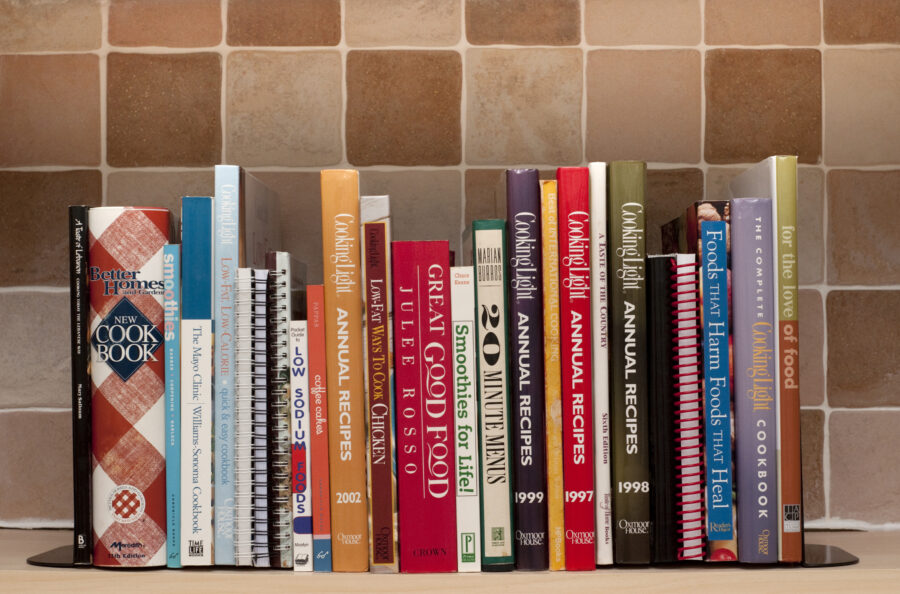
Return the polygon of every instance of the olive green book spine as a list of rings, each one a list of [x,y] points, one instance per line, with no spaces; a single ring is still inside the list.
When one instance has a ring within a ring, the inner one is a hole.
[[[646,165],[642,162],[612,162],[609,168],[609,203],[610,313],[609,335],[610,353],[610,396],[612,423],[614,561],[618,564],[634,564],[649,563],[651,559],[652,525],[651,516],[651,488],[665,488],[661,485],[652,485],[650,476],[647,359],[645,247],[645,207]]]

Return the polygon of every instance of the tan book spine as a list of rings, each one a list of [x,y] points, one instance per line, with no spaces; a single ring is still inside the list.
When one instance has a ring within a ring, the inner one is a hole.
[[[354,170],[322,170],[321,175],[321,190],[327,370],[327,394],[329,422],[329,469],[331,492],[331,504],[333,572],[368,571],[368,529],[365,439],[364,364],[362,348],[362,297],[360,277],[360,240],[358,172]]]
[[[555,180],[541,181],[542,254],[543,276],[545,401],[548,515],[549,559],[550,570],[565,570],[565,534],[564,521],[561,386],[559,274],[559,251],[557,217],[557,184]]]

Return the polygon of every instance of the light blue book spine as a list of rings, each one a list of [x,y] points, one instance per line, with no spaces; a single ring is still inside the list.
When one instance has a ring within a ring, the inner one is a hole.
[[[240,201],[241,175],[239,166],[216,165],[215,172],[214,258],[213,262],[214,300],[213,323],[215,339],[214,344],[214,465],[215,509],[214,560],[216,565],[234,565],[235,481],[234,464],[235,438],[235,347],[234,343],[236,274],[239,262]]]
[[[181,567],[180,552],[180,451],[181,447],[180,432],[180,310],[181,302],[180,295],[181,253],[179,244],[169,244],[164,246],[163,262],[164,286],[165,407],[166,443],[167,559],[167,567],[177,568]]]
[[[732,540],[734,536],[732,497],[731,395],[729,365],[729,327],[728,304],[726,226],[725,221],[703,221],[701,227],[702,262],[701,277],[704,357],[704,386],[707,508],[707,536],[710,541]]]

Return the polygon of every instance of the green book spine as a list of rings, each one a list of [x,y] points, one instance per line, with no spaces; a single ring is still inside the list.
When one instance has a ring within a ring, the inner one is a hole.
[[[630,564],[650,563],[651,557],[652,522],[650,512],[652,488],[667,488],[663,485],[651,485],[649,457],[649,432],[647,362],[645,246],[645,205],[646,165],[642,162],[613,162],[609,169],[609,203],[610,311],[609,339],[610,355],[613,473],[614,555],[615,563]]]
[[[473,255],[475,274],[477,374],[481,456],[480,472],[482,528],[482,570],[487,571],[508,571],[514,568],[514,542],[511,449],[512,442],[509,379],[510,375],[507,338],[508,282],[506,239],[506,223],[501,219],[472,221]]]

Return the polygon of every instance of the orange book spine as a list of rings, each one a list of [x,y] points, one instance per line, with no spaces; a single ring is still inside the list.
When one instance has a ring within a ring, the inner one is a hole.
[[[549,568],[554,571],[565,570],[565,535],[563,503],[563,482],[561,383],[559,276],[559,251],[557,217],[557,184],[554,179],[541,182],[542,254],[543,278],[545,400],[548,515]]]
[[[340,572],[368,572],[368,521],[366,489],[365,416],[362,338],[362,301],[360,263],[360,240],[358,172],[354,170],[322,170],[321,175],[321,190],[327,371],[327,386],[332,535],[332,570]]]

